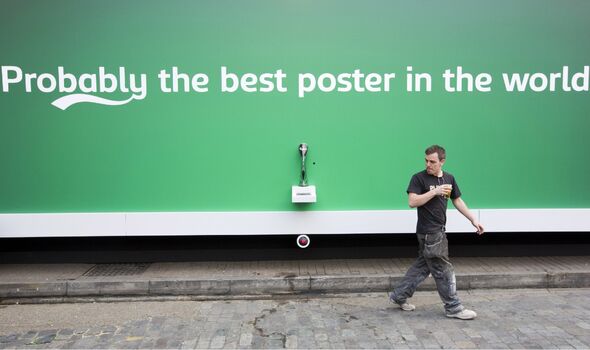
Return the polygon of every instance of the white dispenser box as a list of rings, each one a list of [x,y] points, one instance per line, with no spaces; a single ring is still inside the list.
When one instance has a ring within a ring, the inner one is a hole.
[[[317,199],[316,192],[316,186],[292,186],[292,203],[316,203]]]

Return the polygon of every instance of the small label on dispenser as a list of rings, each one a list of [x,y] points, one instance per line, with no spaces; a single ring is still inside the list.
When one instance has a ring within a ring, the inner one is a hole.
[[[316,186],[292,186],[292,203],[314,203],[317,201],[316,190]]]

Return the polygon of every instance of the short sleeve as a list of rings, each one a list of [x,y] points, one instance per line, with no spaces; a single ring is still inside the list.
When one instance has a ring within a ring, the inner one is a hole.
[[[452,189],[450,197],[452,199],[456,199],[460,197],[461,197],[461,192],[457,183],[453,175],[452,180]]]
[[[411,193],[422,194],[422,187],[420,181],[420,180],[417,175],[413,175],[411,179],[407,189],[407,193]]]

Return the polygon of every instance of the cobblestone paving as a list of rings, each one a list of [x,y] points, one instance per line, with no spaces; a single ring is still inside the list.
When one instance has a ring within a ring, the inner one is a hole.
[[[35,349],[42,348],[173,348],[182,349],[205,348],[363,348],[437,349],[442,348],[498,348],[588,349],[590,345],[590,289],[556,289],[552,290],[485,290],[460,293],[464,304],[478,312],[478,318],[472,322],[446,318],[436,292],[417,292],[412,301],[418,308],[413,312],[404,312],[388,304],[385,293],[267,300],[132,302],[104,304],[77,304],[78,313],[94,313],[96,324],[81,319],[72,321],[71,305],[21,305],[3,306],[0,310],[0,348],[10,349],[15,348]],[[43,314],[48,314],[48,309],[57,314],[62,313],[63,322],[53,322],[51,329],[25,329],[14,324],[14,313],[21,316],[15,320],[25,320],[29,317],[38,317],[26,324],[44,323]],[[110,314],[100,316],[100,310]],[[17,333],[5,329],[20,329]],[[142,317],[135,316],[138,308]]]

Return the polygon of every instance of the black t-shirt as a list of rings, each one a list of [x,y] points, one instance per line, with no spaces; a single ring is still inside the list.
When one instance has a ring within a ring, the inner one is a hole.
[[[436,196],[423,205],[417,208],[418,218],[416,233],[431,233],[443,230],[446,224],[446,212],[448,200],[442,196]],[[452,189],[450,198],[455,199],[460,197],[461,193],[453,175],[444,171],[442,177],[437,177],[429,174],[424,170],[412,176],[412,177],[406,193],[414,193],[420,195],[425,193],[443,184],[452,184]]]

